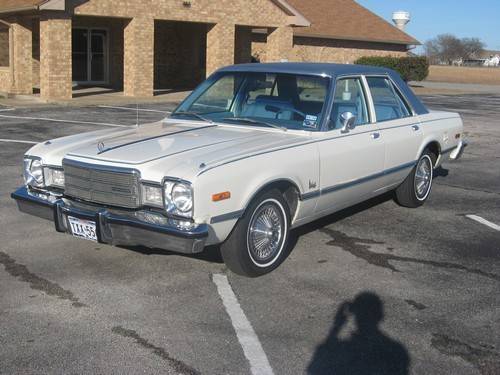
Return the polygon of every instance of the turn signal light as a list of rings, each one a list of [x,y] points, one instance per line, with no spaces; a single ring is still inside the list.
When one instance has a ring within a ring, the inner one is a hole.
[[[231,193],[228,191],[224,192],[223,192],[215,194],[212,195],[212,201],[215,202],[216,202],[229,199],[231,198]]]

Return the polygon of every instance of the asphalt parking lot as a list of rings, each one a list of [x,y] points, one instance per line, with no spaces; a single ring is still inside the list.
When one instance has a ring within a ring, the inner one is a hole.
[[[429,203],[415,211],[399,207],[386,195],[297,230],[295,247],[283,265],[273,273],[257,279],[240,278],[226,270],[216,247],[198,256],[188,257],[142,248],[126,249],[97,244],[54,233],[51,223],[18,213],[10,194],[21,182],[22,155],[34,142],[106,127],[136,124],[136,112],[131,109],[94,107],[79,108],[57,107],[30,109],[0,107],[0,374],[42,373],[55,374],[109,373],[226,374],[274,373],[279,374],[500,374],[500,230],[471,219],[472,214],[498,226],[500,221],[500,96],[477,95],[422,97],[431,108],[461,112],[470,144],[460,162],[446,163],[438,172]],[[154,104],[140,106],[140,123],[162,118],[174,105]],[[346,302],[351,304],[350,313],[342,314]]]

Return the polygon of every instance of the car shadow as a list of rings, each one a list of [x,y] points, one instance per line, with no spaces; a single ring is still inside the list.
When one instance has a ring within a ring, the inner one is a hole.
[[[447,177],[449,174],[449,170],[444,168],[441,166],[434,170],[434,177],[436,178],[443,177]]]
[[[346,301],[341,304],[336,313],[333,324],[325,341],[317,347],[307,369],[307,373],[313,375],[331,374],[342,375],[371,375],[375,374],[392,375],[405,375],[409,373],[410,361],[410,355],[404,345],[389,336],[380,329],[380,324],[384,318],[384,309],[383,302],[377,294],[370,292],[362,292],[355,297],[353,301]],[[351,320],[356,326],[346,338],[341,332]]]
[[[316,220],[293,230],[290,237],[289,243],[290,251],[295,247],[296,243],[300,237],[309,233],[313,232],[357,214],[394,199],[394,195],[391,191],[382,195],[370,199],[332,214]]]

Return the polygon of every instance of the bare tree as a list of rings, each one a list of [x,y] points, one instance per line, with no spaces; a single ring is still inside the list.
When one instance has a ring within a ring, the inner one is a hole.
[[[464,59],[478,58],[481,52],[484,51],[485,45],[479,38],[464,38],[461,40],[463,45],[464,53]]]
[[[477,38],[466,38],[460,39],[451,34],[441,34],[435,38],[427,41],[424,45],[425,53],[432,63],[446,63],[451,65],[454,61],[468,59],[475,57],[483,50],[484,44]]]

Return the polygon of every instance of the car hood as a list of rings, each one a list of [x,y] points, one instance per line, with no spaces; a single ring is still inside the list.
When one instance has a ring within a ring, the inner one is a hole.
[[[170,120],[130,128],[85,135],[77,135],[73,143],[70,136],[65,142],[54,141],[51,155],[57,154],[60,163],[64,157],[88,163],[120,165],[142,170],[143,176],[155,180],[160,176],[165,176],[188,177],[202,165],[207,166],[250,155],[303,142],[307,139],[307,132],[285,132],[281,130],[247,126],[219,125],[201,122]]]

